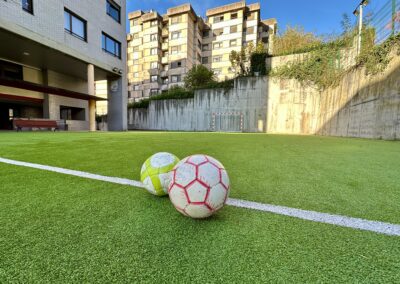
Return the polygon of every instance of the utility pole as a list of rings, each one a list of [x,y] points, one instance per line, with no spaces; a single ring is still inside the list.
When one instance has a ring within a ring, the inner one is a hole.
[[[358,37],[357,54],[358,56],[361,52],[362,37],[363,21],[363,7],[364,7],[368,4],[368,0],[362,0],[359,5],[355,10],[353,13],[354,15],[359,17],[359,26]]]

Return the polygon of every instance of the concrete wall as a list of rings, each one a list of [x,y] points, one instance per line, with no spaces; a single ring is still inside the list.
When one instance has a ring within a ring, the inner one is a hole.
[[[267,106],[266,96],[268,83],[265,77],[250,78],[240,79],[235,82],[235,87],[230,90],[217,89],[196,91],[194,99],[176,100],[151,101],[148,110],[142,109],[129,109],[128,124],[130,129],[172,130],[191,131],[219,131],[250,132],[264,132]]]
[[[393,55],[393,59],[386,70],[381,75],[367,76],[364,68],[357,68],[348,71],[338,86],[323,91],[319,91],[311,86],[302,86],[298,81],[266,78],[244,78],[237,81],[234,89],[227,92],[220,90],[203,90],[196,92],[194,99],[157,101],[151,102],[148,110],[129,110],[129,125],[131,129],[178,130],[209,131],[228,131],[261,132],[285,134],[325,135],[330,136],[356,137],[393,140],[400,139],[400,57]],[[277,58],[278,62],[273,64],[283,64],[287,59]]]
[[[313,134],[333,136],[354,137],[381,139],[399,139],[400,135],[400,57],[393,55],[393,59],[386,70],[381,74],[370,76],[366,76],[364,68],[353,69],[346,74],[338,86],[321,92],[311,87],[302,86],[294,80],[283,80],[275,79],[269,81],[268,106],[267,127],[269,133],[298,134]]]

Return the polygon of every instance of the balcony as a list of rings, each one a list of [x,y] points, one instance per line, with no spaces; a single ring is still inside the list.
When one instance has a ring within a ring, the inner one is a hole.
[[[169,46],[168,43],[162,43],[162,47],[161,45],[163,51],[167,51]]]
[[[163,29],[162,32],[162,37],[168,37],[169,35],[169,31],[167,29]]]
[[[161,77],[168,77],[168,71],[161,71],[160,74]]]
[[[163,58],[162,56],[161,63],[163,64],[167,64],[168,62],[168,57],[164,56]]]

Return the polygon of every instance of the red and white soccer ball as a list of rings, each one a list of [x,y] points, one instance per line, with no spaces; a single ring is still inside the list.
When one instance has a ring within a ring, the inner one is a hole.
[[[172,172],[172,176],[168,191],[170,199],[176,209],[184,215],[194,218],[205,218],[210,216],[223,207],[228,197],[230,189],[230,184],[228,175],[223,165],[215,159],[209,156],[203,155],[194,155],[185,158],[178,163],[174,168]]]

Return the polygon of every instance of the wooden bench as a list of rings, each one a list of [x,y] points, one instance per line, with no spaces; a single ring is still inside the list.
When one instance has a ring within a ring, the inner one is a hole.
[[[21,131],[23,127],[24,128],[28,128],[33,129],[33,128],[46,129],[53,130],[55,131],[59,129],[58,126],[57,121],[53,120],[37,119],[14,119],[13,121],[14,127],[17,131]]]

